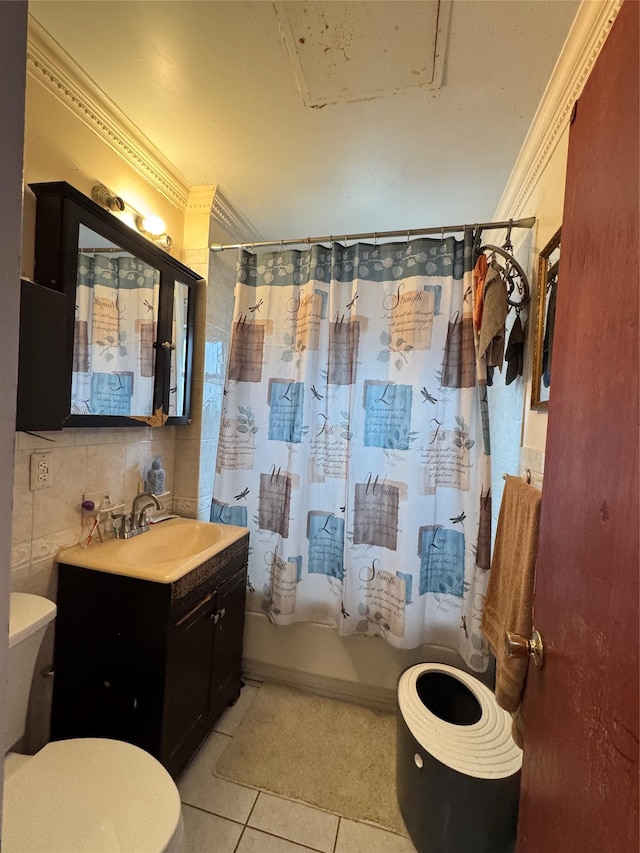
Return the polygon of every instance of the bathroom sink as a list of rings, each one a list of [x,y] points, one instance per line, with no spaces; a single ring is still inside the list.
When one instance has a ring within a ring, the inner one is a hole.
[[[58,562],[111,573],[164,583],[174,582],[205,561],[240,539],[247,533],[247,528],[183,518],[173,518],[153,525],[149,531],[127,540],[109,539],[102,543],[93,541],[87,548],[77,545],[61,550],[57,556]]]

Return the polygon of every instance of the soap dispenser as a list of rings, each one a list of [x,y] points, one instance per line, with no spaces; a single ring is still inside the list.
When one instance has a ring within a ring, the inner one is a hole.
[[[162,466],[161,456],[156,456],[153,461],[147,476],[146,485],[146,491],[150,492],[157,495],[163,493],[165,488],[165,472]]]

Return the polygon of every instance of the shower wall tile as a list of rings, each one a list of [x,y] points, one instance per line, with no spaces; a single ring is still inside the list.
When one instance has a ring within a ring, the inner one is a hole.
[[[205,381],[203,391],[202,424],[203,439],[212,438],[218,439],[219,434],[221,417],[222,413],[224,394],[224,389],[222,385],[208,382]]]
[[[218,442],[217,438],[212,440],[203,440],[201,443],[199,474],[200,493],[207,494],[213,492],[213,478],[214,480]]]
[[[209,274],[208,279],[210,283],[207,294],[207,309],[206,316],[207,322],[212,324],[223,330],[230,330],[233,314],[235,282],[235,263],[225,262],[222,255],[211,254],[209,266]]]
[[[230,333],[211,323],[207,323],[205,331],[206,335],[204,369],[204,377],[205,381],[213,383],[224,384],[226,376],[226,372],[229,348]]]
[[[197,512],[197,519],[203,521],[210,521],[212,494],[204,494],[206,495],[201,495],[198,501]]]
[[[203,394],[203,383],[201,378],[197,378],[192,381],[190,423],[185,426],[181,426],[176,435],[176,441],[191,440],[197,440],[200,436],[202,424]]]

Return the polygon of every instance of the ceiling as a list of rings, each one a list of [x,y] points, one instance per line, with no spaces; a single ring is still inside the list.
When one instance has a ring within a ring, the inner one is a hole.
[[[191,0],[116,0],[31,0],[30,13],[184,177],[187,185],[218,184],[229,201],[265,239],[406,229],[491,220],[579,5],[578,0],[370,0],[366,2],[263,2]]]

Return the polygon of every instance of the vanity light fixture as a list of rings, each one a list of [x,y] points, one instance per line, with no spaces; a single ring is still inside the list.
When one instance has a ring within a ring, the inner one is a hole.
[[[120,212],[124,212],[126,204],[123,199],[115,194],[104,185],[98,182],[91,190],[91,199],[101,206],[111,211]]]
[[[135,226],[142,235],[164,249],[169,250],[172,244],[172,239],[166,232],[166,226],[164,220],[158,216],[143,216],[131,205],[103,184],[98,182],[91,190],[91,199],[102,207],[114,213],[122,213],[126,211],[129,216],[135,222]]]
[[[145,217],[139,214],[135,216],[136,226],[142,235],[146,237],[165,249],[169,249],[172,244],[172,239],[166,232],[166,226],[163,219],[158,216],[149,216]]]

